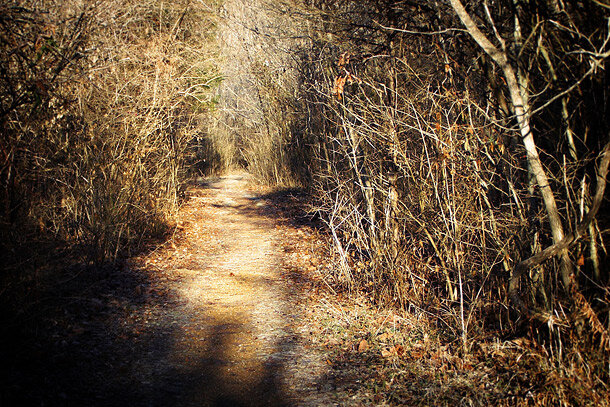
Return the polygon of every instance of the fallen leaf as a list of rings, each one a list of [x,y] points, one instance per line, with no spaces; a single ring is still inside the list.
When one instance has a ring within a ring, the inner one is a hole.
[[[378,336],[378,340],[382,342],[384,342],[393,337],[394,335],[394,333],[390,332],[384,332],[384,333]]]
[[[410,357],[413,359],[420,359],[424,356],[424,352],[420,350],[415,350],[410,353]]]
[[[337,77],[335,81],[335,84],[332,92],[337,98],[341,99],[341,94],[342,96],[344,88],[346,81],[347,77]]]
[[[340,345],[341,342],[337,339],[336,338],[332,338],[327,341],[326,346],[330,347],[334,347],[335,346]]]
[[[363,339],[359,342],[358,347],[358,352],[364,352],[370,348],[366,339]]]

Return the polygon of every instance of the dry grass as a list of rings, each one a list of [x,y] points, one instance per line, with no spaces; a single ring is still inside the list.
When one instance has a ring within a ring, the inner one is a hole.
[[[22,1],[4,4],[2,45],[3,75],[3,162],[1,171],[3,183],[3,239],[8,245],[45,236],[72,244],[84,244],[95,258],[114,259],[122,250],[138,246],[146,236],[163,234],[177,208],[188,170],[186,166],[195,160],[194,140],[200,131],[196,112],[205,112],[213,102],[208,92],[218,81],[213,62],[213,46],[206,47],[214,35],[213,9],[208,3],[111,1],[92,5],[75,1],[61,4]]]
[[[494,343],[496,337],[510,349],[498,367],[516,368],[521,376],[504,387],[530,391],[507,404],[573,404],[582,396],[599,403],[607,401],[607,293],[607,277],[601,277],[606,252],[604,226],[592,226],[571,251],[580,290],[575,293],[564,290],[555,259],[541,264],[519,281],[520,294],[527,306],[539,310],[530,316],[508,298],[508,284],[516,264],[553,243],[546,216],[528,166],[498,71],[481,55],[467,36],[450,28],[460,26],[456,16],[428,1],[413,6],[395,2],[276,2],[272,13],[264,0],[247,4],[235,0],[238,16],[257,9],[256,18],[241,20],[243,43],[261,47],[245,59],[252,91],[232,101],[235,114],[250,106],[255,113],[246,120],[232,122],[231,132],[247,134],[238,146],[250,168],[262,178],[276,183],[291,172],[284,146],[295,145],[293,135],[303,142],[299,156],[314,183],[318,214],[327,222],[337,261],[330,277],[347,290],[366,293],[380,303],[401,309],[428,313],[431,323],[443,327],[443,341],[450,341],[459,357],[477,353],[477,343]],[[595,191],[595,163],[607,137],[607,120],[591,101],[604,99],[606,79],[597,74],[587,78],[570,97],[537,111],[533,118],[535,134],[567,231],[583,219]],[[520,68],[529,71],[533,106],[538,107],[589,72],[589,65],[574,55],[606,49],[607,27],[599,9],[577,9],[566,5],[564,27],[546,19],[546,4],[518,11],[522,30],[530,36],[519,53]],[[502,36],[510,37],[514,20],[497,1],[488,12]],[[294,84],[273,76],[284,69],[285,76],[295,75]],[[477,389],[468,390],[475,405],[490,401],[476,399]],[[597,222],[607,226],[608,219],[600,210]],[[226,82],[230,89],[245,90],[239,83]],[[283,62],[285,53],[298,62],[294,65]],[[515,347],[506,341],[520,338],[523,346]],[[278,27],[278,21],[290,21],[292,27]],[[587,42],[574,41],[574,32]],[[414,35],[437,30],[435,35]],[[581,140],[569,139],[578,132]]]
[[[305,186],[311,179],[311,141],[303,131],[303,100],[296,97],[299,86],[298,73],[299,61],[294,54],[300,41],[296,36],[301,28],[298,24],[287,24],[286,7],[282,2],[233,0],[225,2],[222,21],[219,25],[220,68],[226,78],[219,90],[219,105],[209,130],[208,143],[217,147],[220,169],[239,167],[245,168],[260,181],[267,184],[288,187]]]
[[[508,285],[516,264],[553,243],[546,216],[532,180],[499,74],[463,33],[450,29],[459,25],[455,16],[430,1],[413,6],[399,2],[227,1],[219,28],[219,51],[204,48],[217,26],[212,3],[108,2],[91,9],[76,2],[60,7],[48,3],[46,15],[26,1],[1,6],[1,37],[2,133],[2,239],[6,247],[43,238],[85,245],[93,258],[112,258],[149,236],[164,232],[176,211],[188,164],[199,160],[208,175],[242,165],[267,184],[310,186],[317,199],[315,211],[327,222],[337,262],[328,275],[342,288],[370,296],[374,302],[424,318],[434,338],[422,354],[408,336],[388,342],[378,340],[380,324],[359,325],[360,317],[336,316],[371,344],[393,370],[383,399],[368,401],[432,404],[434,397],[446,404],[568,405],[590,400],[592,404],[608,404],[608,307],[607,200],[586,233],[569,249],[579,289],[565,290],[553,258],[528,271],[518,282],[520,299],[536,313],[529,314],[509,300]],[[525,3],[516,11],[529,40],[522,44],[517,67],[530,73],[531,105],[542,108],[531,119],[566,231],[572,230],[584,219],[595,193],[597,157],[608,137],[607,100],[608,79],[601,67],[607,56],[607,9],[568,5],[562,14],[545,9],[553,2]],[[511,36],[513,2],[496,1],[488,9],[473,3],[488,24],[495,19],[498,38]],[[215,97],[208,91],[222,80],[213,64],[217,62],[225,80]],[[497,390],[472,384],[493,376]],[[433,36],[413,34],[437,30]]]
[[[336,384],[338,392],[346,391],[351,394],[350,405],[408,406],[517,406],[606,405],[608,401],[604,384],[591,379],[586,365],[573,361],[569,367],[558,368],[559,360],[542,344],[527,338],[503,339],[490,337],[474,342],[469,352],[464,353],[461,344],[445,331],[446,325],[439,325],[437,317],[420,309],[407,312],[375,306],[371,299],[361,295],[354,295],[349,299],[338,300],[334,297],[323,299],[317,309],[311,311],[311,316],[327,314],[327,318],[316,321],[316,337],[329,352],[328,361],[333,373],[328,377]]]

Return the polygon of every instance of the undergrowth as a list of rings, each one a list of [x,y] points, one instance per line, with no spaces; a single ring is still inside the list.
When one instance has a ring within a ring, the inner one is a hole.
[[[215,22],[211,3],[171,2],[152,1],[111,1],[99,3],[14,1],[3,4],[0,19],[1,91],[2,153],[1,229],[3,249],[17,256],[20,247],[27,247],[40,240],[79,246],[85,258],[113,260],[122,253],[138,247],[150,236],[159,236],[166,232],[177,209],[186,180],[197,157],[195,139],[202,132],[198,113],[205,112],[214,104],[209,90],[217,85],[213,43]]]
[[[316,202],[315,211],[326,222],[337,263],[327,276],[348,292],[366,294],[385,307],[426,315],[432,325],[442,327],[444,339],[461,359],[476,354],[480,344],[499,343],[495,357],[508,401],[477,398],[476,388],[467,390],[472,404],[562,405],[608,403],[608,306],[607,195],[605,189],[609,149],[607,75],[593,66],[604,66],[609,56],[608,9],[599,3],[493,1],[463,3],[474,23],[508,62],[504,66],[478,44],[457,15],[456,2],[339,1],[232,1],[227,20],[242,22],[230,33],[238,58],[231,59],[232,77],[221,92],[234,95],[224,106],[231,132],[248,136],[234,139],[247,167],[267,182],[280,184],[299,167]],[[514,76],[520,83],[509,86]]]

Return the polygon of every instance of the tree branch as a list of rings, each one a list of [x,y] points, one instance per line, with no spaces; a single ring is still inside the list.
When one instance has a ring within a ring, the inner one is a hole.
[[[481,48],[503,69],[508,65],[508,60],[505,53],[498,49],[477,26],[468,13],[461,2],[458,0],[449,0],[454,10],[462,22],[466,27],[468,32]]]
[[[600,159],[599,168],[597,172],[597,184],[596,191],[591,209],[587,213],[574,232],[568,235],[560,241],[548,247],[542,251],[520,262],[515,268],[509,284],[509,296],[516,305],[528,314],[539,314],[539,312],[534,310],[530,310],[523,302],[518,292],[520,278],[528,270],[540,264],[567,249],[579,239],[586,231],[590,223],[592,222],[600,208],[602,203],[607,183],[606,179],[610,163],[610,140],[605,146],[599,155]]]

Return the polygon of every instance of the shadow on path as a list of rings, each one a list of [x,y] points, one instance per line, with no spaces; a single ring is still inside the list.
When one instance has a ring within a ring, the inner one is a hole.
[[[3,369],[0,405],[184,406],[276,406],[301,404],[305,398],[316,395],[325,371],[317,354],[307,349],[301,328],[303,323],[300,303],[307,295],[306,277],[285,266],[279,231],[288,222],[272,196],[260,197],[246,190],[246,177],[239,175],[207,181],[205,188],[196,188],[181,214],[184,230],[174,246],[168,245],[122,266],[84,267],[66,272],[67,280],[39,294],[46,313],[30,324],[23,324],[13,315],[12,333],[3,335]]]

